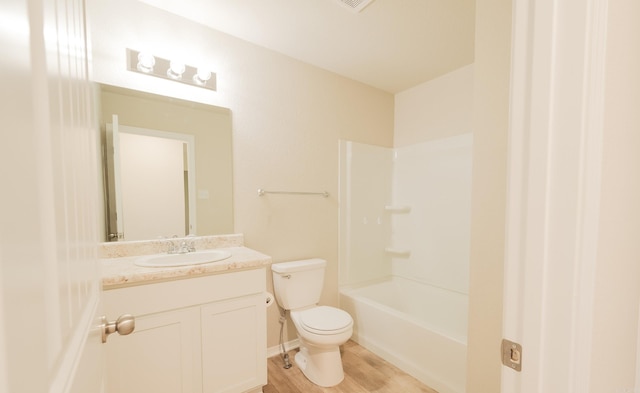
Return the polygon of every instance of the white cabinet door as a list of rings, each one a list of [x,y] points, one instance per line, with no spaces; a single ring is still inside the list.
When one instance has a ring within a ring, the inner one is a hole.
[[[114,289],[105,292],[105,307],[107,315],[133,314],[136,318],[136,329],[132,334],[125,336],[111,335],[107,346],[107,383],[108,393],[139,393],[143,392],[164,393],[239,393],[258,390],[267,383],[265,281],[265,269],[255,269],[246,271]]]
[[[195,350],[200,346],[199,327],[199,308],[188,308],[143,316],[136,316],[136,329],[130,336],[110,336],[107,348],[107,380],[108,392],[116,393],[138,393],[143,392],[166,393],[192,393],[201,391],[201,368],[199,351]]]
[[[264,293],[252,295],[214,303],[206,305],[201,308],[202,344],[203,388],[203,393],[238,393],[267,384],[266,355],[266,311]]]

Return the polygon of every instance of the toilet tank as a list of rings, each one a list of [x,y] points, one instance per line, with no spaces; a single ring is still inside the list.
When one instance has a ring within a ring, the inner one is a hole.
[[[317,259],[310,259],[273,264],[271,267],[274,285],[274,290],[277,302],[283,308],[287,310],[294,310],[317,304],[319,302],[323,286],[324,274],[326,264],[326,260],[315,258]]]

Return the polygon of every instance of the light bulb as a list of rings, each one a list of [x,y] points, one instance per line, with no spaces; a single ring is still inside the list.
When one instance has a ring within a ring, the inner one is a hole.
[[[176,61],[172,61],[171,60],[169,69],[167,71],[167,75],[172,78],[175,79],[180,79],[185,70],[185,64],[181,62]]]
[[[142,72],[149,73],[153,71],[153,68],[155,64],[155,60],[154,56],[147,52],[141,52],[138,54],[138,58],[137,69]]]
[[[203,85],[207,83],[207,82],[211,77],[212,73],[208,70],[201,67],[197,69],[197,73],[195,74],[193,78],[194,82],[200,85]]]

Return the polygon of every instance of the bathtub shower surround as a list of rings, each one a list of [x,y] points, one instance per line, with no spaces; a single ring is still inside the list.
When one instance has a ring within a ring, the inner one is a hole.
[[[390,215],[392,231],[391,242],[395,248],[411,250],[411,257],[407,259],[395,258],[392,267],[392,275],[417,280],[424,283],[445,289],[467,294],[468,287],[471,203],[472,137],[471,133],[396,149],[393,167],[393,204],[411,206],[411,211],[405,214],[399,213]]]
[[[463,393],[465,384],[470,229],[472,134],[465,134],[393,149],[342,141],[340,145],[340,276],[341,306],[355,318],[353,339],[442,393]]]

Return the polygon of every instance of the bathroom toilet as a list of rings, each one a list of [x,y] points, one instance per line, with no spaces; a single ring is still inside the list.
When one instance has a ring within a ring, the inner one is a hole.
[[[304,260],[273,264],[272,268],[275,295],[277,302],[283,309],[288,310],[297,331],[300,343],[300,350],[294,358],[297,365],[309,380],[319,386],[328,387],[337,385],[344,379],[344,375],[339,346],[345,343],[351,336],[353,332],[353,320],[347,312],[333,307],[318,305],[323,285],[326,261],[321,259]]]

